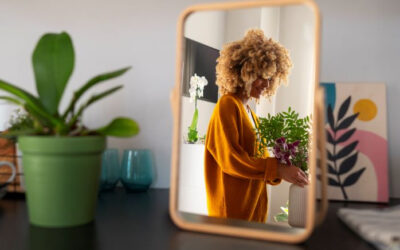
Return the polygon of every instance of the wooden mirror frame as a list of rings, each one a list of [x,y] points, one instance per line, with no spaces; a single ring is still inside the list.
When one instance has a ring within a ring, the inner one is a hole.
[[[316,215],[316,192],[317,178],[316,180],[317,161],[316,157],[317,147],[321,149],[325,149],[325,138],[323,118],[323,91],[318,87],[319,83],[319,62],[320,40],[320,16],[318,6],[311,0],[261,0],[257,1],[217,3],[197,5],[189,7],[181,13],[177,25],[176,75],[176,79],[175,86],[171,93],[171,106],[173,114],[174,126],[172,142],[171,177],[169,213],[172,220],[178,227],[188,230],[233,236],[291,243],[298,243],[307,239],[310,235],[315,225],[318,221],[322,221],[327,208],[326,189],[327,184],[326,177],[326,168],[321,168],[321,206],[318,218]],[[181,101],[182,59],[183,49],[184,27],[185,21],[189,15],[197,11],[231,10],[245,8],[285,6],[288,5],[306,5],[313,11],[315,20],[315,35],[314,39],[315,45],[314,53],[315,59],[314,90],[314,102],[313,117],[311,153],[309,157],[309,162],[311,177],[307,203],[307,212],[306,225],[305,229],[288,228],[260,223],[250,222],[232,219],[225,219],[187,213],[178,211],[177,203],[178,199],[179,156],[180,148],[181,126],[180,122],[181,118]],[[320,150],[320,162],[321,166],[325,166],[326,162],[325,150]]]

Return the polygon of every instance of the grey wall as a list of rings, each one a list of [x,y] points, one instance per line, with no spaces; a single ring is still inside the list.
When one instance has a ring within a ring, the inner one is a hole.
[[[0,77],[33,90],[33,76],[29,62],[29,56],[39,35],[46,31],[69,30],[76,41],[77,67],[71,84],[68,88],[67,97],[84,80],[96,73],[126,65],[133,65],[133,70],[117,82],[126,83],[125,89],[99,106],[90,109],[86,119],[90,125],[102,124],[115,115],[127,115],[133,117],[140,123],[142,130],[139,136],[131,139],[110,139],[110,146],[121,148],[131,147],[152,149],[156,155],[157,175],[154,187],[169,187],[172,120],[169,103],[169,92],[174,83],[174,73],[176,21],[181,10],[190,5],[209,1],[195,0],[152,0],[142,1],[120,0],[111,2],[106,0],[64,1],[39,0],[31,1],[22,1],[2,0],[0,7],[0,32],[1,36],[0,51]],[[400,197],[400,168],[397,164],[400,160],[397,150],[400,146],[400,135],[397,131],[400,126],[400,112],[398,112],[400,87],[397,83],[400,53],[400,0],[334,0],[316,0],[321,10],[323,17],[321,81],[360,82],[383,82],[387,83],[388,99],[388,132],[390,153],[390,186],[391,196]]]
[[[400,155],[398,151],[400,147],[400,114],[399,110],[400,102],[399,65],[400,51],[400,0],[354,0],[350,1],[342,0],[316,0],[322,14],[323,20],[322,28],[321,81],[334,82],[383,82],[387,85],[389,164],[390,196],[395,197],[400,197]]]

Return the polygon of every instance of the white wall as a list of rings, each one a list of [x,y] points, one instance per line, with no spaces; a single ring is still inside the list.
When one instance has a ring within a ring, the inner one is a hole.
[[[226,17],[225,38],[225,43],[232,42],[237,40],[242,39],[246,31],[251,28],[260,28],[260,23],[261,13],[260,8],[247,8],[249,9],[233,10],[227,11]]]
[[[390,197],[400,197],[400,169],[399,165],[400,157],[398,151],[400,147],[400,134],[398,130],[400,126],[400,113],[398,109],[400,102],[399,66],[400,50],[400,0],[386,0],[382,1],[370,0],[355,0],[351,1],[341,0],[332,1],[328,0],[315,0],[319,6],[323,17],[322,28],[321,81],[328,82],[385,82],[387,87],[389,162]]]
[[[189,15],[185,23],[184,30],[184,36],[213,48],[220,50],[224,42],[225,18],[225,12],[221,11],[203,11],[199,12],[196,12]]]
[[[279,41],[280,29],[280,7],[271,7],[267,8],[262,8],[261,13],[261,20],[260,27],[264,32],[265,36],[271,38],[276,41]],[[276,95],[269,98],[261,97],[258,105],[256,105],[256,114],[262,117],[266,117],[268,113],[275,114]],[[270,194],[270,188],[269,191]]]
[[[280,12],[279,37],[279,42],[289,50],[290,55],[293,65],[288,81],[288,86],[280,87],[276,95],[276,108],[275,112],[279,112],[286,111],[290,105],[294,109],[303,117],[309,115],[312,111],[313,98],[314,68],[314,33],[315,20],[312,10],[306,6],[291,6],[289,7],[282,7]]]

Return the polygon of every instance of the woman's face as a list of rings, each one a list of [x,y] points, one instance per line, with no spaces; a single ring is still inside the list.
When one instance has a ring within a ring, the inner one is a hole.
[[[259,78],[252,83],[252,88],[250,94],[250,96],[254,98],[259,99],[260,96],[263,90],[269,86],[269,80],[261,78]]]

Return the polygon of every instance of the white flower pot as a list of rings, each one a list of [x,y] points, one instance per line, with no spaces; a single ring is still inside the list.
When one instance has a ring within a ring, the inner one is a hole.
[[[308,186],[302,187],[298,186],[292,183],[289,189],[289,195],[288,224],[293,227],[300,227],[304,228],[305,227],[306,219],[306,208],[307,202]]]

